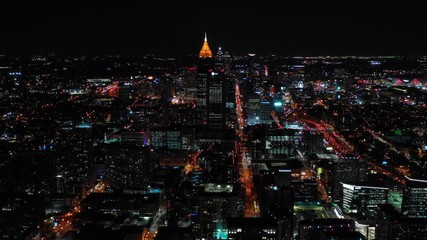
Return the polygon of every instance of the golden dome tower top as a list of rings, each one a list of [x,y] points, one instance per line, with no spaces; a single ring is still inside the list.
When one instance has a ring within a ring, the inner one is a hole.
[[[213,54],[208,44],[207,38],[207,34],[205,32],[204,43],[199,53],[199,58],[213,58]]]

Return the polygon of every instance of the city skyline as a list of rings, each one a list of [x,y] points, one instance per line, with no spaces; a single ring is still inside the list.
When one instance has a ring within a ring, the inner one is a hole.
[[[0,42],[0,239],[9,240],[243,240],[427,240],[427,51],[420,34],[426,16],[423,9],[410,3],[369,4],[362,1],[342,3],[338,1],[277,3],[175,2],[84,3],[26,3],[19,1],[0,3],[5,12],[0,18],[5,24]]]
[[[158,2],[154,3],[103,4],[75,2],[66,4],[50,3],[24,3],[20,1],[0,3],[5,11],[0,20],[5,23],[3,36],[0,42],[0,53],[13,54],[45,54],[49,53],[66,54],[153,54],[171,57],[175,56],[196,55],[200,40],[204,32],[208,32],[211,46],[215,50],[220,46],[235,54],[256,53],[262,55],[274,54],[287,56],[303,55],[407,55],[427,53],[427,49],[420,36],[427,17],[422,12],[422,8],[415,3],[390,3],[386,5],[377,3],[328,1],[313,3],[248,3],[236,2],[234,6],[225,2],[177,3]]]

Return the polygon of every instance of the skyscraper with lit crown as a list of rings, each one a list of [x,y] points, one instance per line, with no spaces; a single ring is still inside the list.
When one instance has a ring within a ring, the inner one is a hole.
[[[199,58],[202,59],[211,59],[213,58],[213,54],[209,46],[207,38],[207,34],[205,32],[204,43],[202,47],[202,48],[199,53]]]
[[[197,106],[199,114],[199,122],[203,125],[209,126],[211,128],[219,129],[225,127],[225,106],[224,83],[224,74],[223,74],[215,68],[213,54],[209,46],[206,33],[205,35],[204,42],[199,53],[197,83]]]
[[[202,47],[199,53],[199,57],[197,71],[197,107],[199,114],[199,121],[201,125],[207,125],[208,115],[208,111],[207,107],[208,103],[208,83],[209,73],[213,71],[214,64],[212,51],[210,49],[207,39],[207,35],[205,34],[204,42]]]

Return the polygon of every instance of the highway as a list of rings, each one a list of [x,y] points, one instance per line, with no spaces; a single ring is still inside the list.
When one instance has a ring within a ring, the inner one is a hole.
[[[312,119],[308,119],[306,115],[299,113],[293,115],[294,120],[301,121],[307,126],[313,128],[317,131],[322,134],[330,147],[338,154],[343,154],[354,153],[354,147],[350,144],[330,125],[321,121],[317,121]],[[400,174],[396,172],[388,170],[386,167],[382,166],[366,155],[362,156],[365,158],[370,169],[387,176],[395,181],[405,185],[405,178],[404,174]],[[368,128],[368,132],[376,139],[386,144],[390,147],[392,146],[389,142],[385,143],[385,140],[381,138],[378,134]],[[399,153],[397,150],[392,148],[391,150]]]

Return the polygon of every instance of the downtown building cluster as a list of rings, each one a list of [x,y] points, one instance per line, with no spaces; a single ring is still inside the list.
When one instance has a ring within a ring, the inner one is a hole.
[[[164,58],[149,55],[142,57],[116,56],[92,57],[59,57],[54,55],[23,57],[0,56],[0,238],[7,239],[309,239],[427,239],[427,146],[426,85],[427,58],[395,56],[365,57],[352,56],[324,57],[234,56],[220,48],[213,53],[206,35],[198,57]]]

